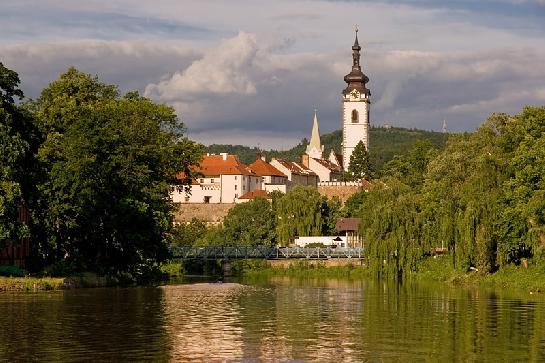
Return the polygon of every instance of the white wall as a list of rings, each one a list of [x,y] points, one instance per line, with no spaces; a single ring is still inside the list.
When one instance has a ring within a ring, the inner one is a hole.
[[[303,237],[299,237],[295,238],[295,245],[299,247],[305,247],[309,244],[314,243],[321,243],[326,246],[332,246],[334,245],[338,247],[347,247],[347,237],[343,236],[337,237],[339,236],[307,236]],[[332,239],[339,239],[340,237],[341,241],[335,241]]]
[[[360,100],[355,100],[348,97],[343,97],[343,166],[346,171],[350,162],[350,157],[355,147],[359,141],[363,141],[368,151],[369,149],[369,101],[364,94]],[[352,123],[352,110],[357,110],[359,114],[359,123]]]

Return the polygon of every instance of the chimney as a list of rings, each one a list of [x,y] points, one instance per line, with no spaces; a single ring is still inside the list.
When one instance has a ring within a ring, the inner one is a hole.
[[[266,162],[266,158],[265,155],[263,155],[260,151],[256,153],[256,160],[259,160],[260,159]]]
[[[309,155],[307,154],[303,154],[302,157],[302,164],[306,167],[308,168],[309,166]]]
[[[228,153],[220,153],[221,157],[222,155],[222,160],[226,161],[228,156]]]

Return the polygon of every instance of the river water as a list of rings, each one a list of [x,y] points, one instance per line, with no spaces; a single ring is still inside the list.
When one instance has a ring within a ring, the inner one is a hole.
[[[377,281],[303,280],[284,278],[271,278],[261,281],[242,281],[238,283],[204,283],[169,285],[158,287],[87,289],[32,293],[0,293],[0,361],[18,362],[37,361],[55,362],[106,361],[134,362],[139,361],[202,361],[207,362],[240,361],[254,362],[267,361],[375,362],[388,361],[545,361],[545,298],[541,295],[512,295],[479,289],[466,289],[437,285],[406,283],[402,285]]]

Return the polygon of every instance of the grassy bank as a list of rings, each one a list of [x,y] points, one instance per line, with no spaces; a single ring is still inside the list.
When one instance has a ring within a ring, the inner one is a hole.
[[[65,278],[54,278],[46,277],[42,278],[28,277],[6,277],[0,276],[0,292],[7,291],[31,291],[50,290],[54,290],[66,288],[65,285]]]
[[[500,288],[516,290],[525,290],[533,293],[540,292],[545,292],[545,262],[529,260],[528,267],[509,265],[491,274],[485,274],[478,271],[461,271],[453,268],[448,256],[441,256],[437,258],[429,258],[423,261],[419,268],[419,271],[408,275],[408,279],[427,281],[447,282],[453,285],[462,286],[476,286],[492,288]]]
[[[117,279],[99,276],[92,273],[83,273],[75,276],[65,277],[33,277],[29,276],[19,277],[10,277],[0,276],[0,292],[9,291],[25,291],[29,292],[78,288],[103,287],[120,285],[120,283]]]

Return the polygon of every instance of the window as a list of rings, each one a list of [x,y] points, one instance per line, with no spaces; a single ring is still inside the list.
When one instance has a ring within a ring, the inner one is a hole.
[[[237,186],[238,187],[235,183],[234,188],[234,190],[237,190]]]
[[[204,178],[201,178],[200,181],[201,184],[205,183],[204,182]]]
[[[357,123],[359,122],[359,118],[358,111],[354,109],[352,112],[352,117],[351,119],[352,123]]]
[[[211,196],[204,196],[204,202],[205,204],[209,204],[211,199]]]
[[[234,179],[235,180],[237,180],[237,176],[235,174]]]
[[[214,183],[214,179],[212,177],[211,182],[212,183]]]
[[[190,198],[189,196],[185,196],[185,202],[189,202]]]
[[[236,192],[235,194],[235,198],[238,198],[238,194]]]
[[[258,184],[258,179],[256,177],[255,183]]]

